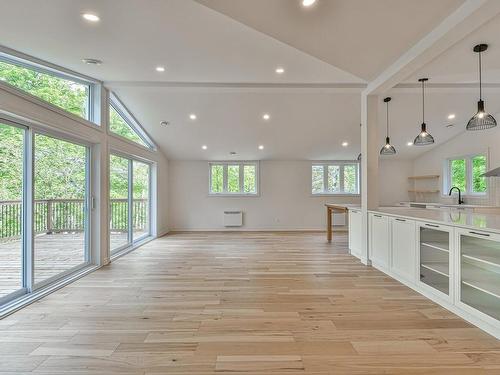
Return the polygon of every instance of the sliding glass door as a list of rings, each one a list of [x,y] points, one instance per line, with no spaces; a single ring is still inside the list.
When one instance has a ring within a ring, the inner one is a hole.
[[[24,294],[31,293],[66,276],[90,263],[89,238],[89,172],[90,150],[88,146],[47,134],[38,133],[36,129],[0,119],[0,308],[10,301]]]
[[[24,255],[23,248],[24,218],[23,189],[24,183],[25,135],[27,129],[0,122],[0,304],[12,295],[22,293],[24,289],[23,274]]]
[[[87,255],[88,201],[87,187],[88,173],[88,147],[41,134],[35,134],[34,141],[34,197],[35,201],[34,262],[34,285],[40,285],[68,273],[88,261]]]
[[[151,167],[149,163],[144,162],[123,156],[110,155],[110,178],[109,182],[110,188],[110,243],[111,253],[114,254],[129,247],[134,243],[149,236],[150,232],[150,191]]]

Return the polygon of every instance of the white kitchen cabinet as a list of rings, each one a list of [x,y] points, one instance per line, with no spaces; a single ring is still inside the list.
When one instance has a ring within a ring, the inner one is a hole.
[[[416,283],[416,225],[415,221],[403,218],[396,218],[392,217],[390,220],[391,228],[391,260],[390,264],[391,272],[401,279],[412,284]]]
[[[477,230],[457,229],[456,234],[457,254],[455,268],[457,276],[456,289],[456,304],[463,309],[477,316],[484,322],[493,326],[500,333],[500,235]]]
[[[369,248],[369,258],[374,266],[384,271],[388,271],[389,267],[390,243],[390,239],[389,234],[390,230],[388,217],[380,214],[370,213],[369,216],[369,231],[370,235]]]
[[[362,250],[362,212],[359,210],[349,210],[349,245],[350,253],[358,258],[362,257],[361,256]]]
[[[422,288],[448,301],[453,300],[453,274],[452,270],[453,260],[453,228],[443,225],[433,223],[417,222],[417,227],[418,245],[417,254],[419,274],[418,281]]]

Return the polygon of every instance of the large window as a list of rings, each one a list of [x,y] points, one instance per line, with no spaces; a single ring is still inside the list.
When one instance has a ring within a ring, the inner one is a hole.
[[[320,163],[313,163],[311,169],[311,192],[315,195],[329,195],[342,194],[355,195],[359,194],[359,163],[355,162],[322,162]]]
[[[445,164],[444,183],[444,193],[446,194],[454,186],[459,188],[464,193],[470,195],[484,195],[487,191],[487,183],[486,178],[481,176],[487,171],[487,159],[485,155],[480,154],[478,155],[473,155],[448,159]]]
[[[0,119],[0,305],[24,294],[33,292],[85,266],[90,263],[89,240],[89,168],[90,150],[88,146],[53,136],[22,125]]]
[[[129,140],[149,148],[153,148],[153,144],[151,140],[143,130],[137,121],[128,111],[121,101],[113,93],[110,98],[109,113],[109,131]]]
[[[37,66],[0,56],[0,80],[73,114],[88,120],[92,120],[91,115],[92,104],[91,95],[93,84],[59,73],[54,72]]]
[[[124,249],[129,247],[134,243],[150,235],[150,192],[151,170],[150,164],[122,156],[111,154],[110,159],[110,242],[111,253],[114,254]]]
[[[258,162],[215,162],[213,163],[209,163],[209,193],[212,195],[258,195]]]

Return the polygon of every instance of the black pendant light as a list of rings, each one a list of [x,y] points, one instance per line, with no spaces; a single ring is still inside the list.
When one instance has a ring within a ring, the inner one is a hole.
[[[421,131],[418,135],[414,140],[414,145],[418,146],[422,146],[429,145],[434,143],[434,139],[427,131],[425,121],[425,82],[428,81],[428,78],[422,78],[417,81],[421,82],[422,86],[422,118],[423,118],[421,126]]]
[[[478,53],[479,59],[479,87],[480,99],[478,102],[478,111],[469,121],[466,127],[467,130],[482,130],[492,128],[497,125],[495,118],[484,110],[484,102],[482,99],[482,74],[481,57],[481,53],[487,50],[488,46],[487,44],[477,44],[473,49],[474,52]]]
[[[386,104],[386,127],[387,125],[386,132],[386,144],[381,148],[380,153],[382,155],[392,155],[396,154],[396,150],[394,146],[390,144],[389,129],[389,102],[391,101],[391,97],[387,97],[383,99]]]

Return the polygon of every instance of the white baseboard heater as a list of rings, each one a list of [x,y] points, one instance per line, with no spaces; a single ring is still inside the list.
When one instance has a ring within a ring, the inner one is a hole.
[[[224,211],[224,226],[227,227],[241,227],[243,223],[242,221],[243,217],[243,212],[241,211]]]
[[[340,213],[334,212],[333,215],[333,226],[345,226],[346,224],[346,214],[344,213]]]

